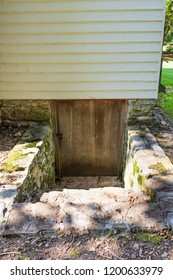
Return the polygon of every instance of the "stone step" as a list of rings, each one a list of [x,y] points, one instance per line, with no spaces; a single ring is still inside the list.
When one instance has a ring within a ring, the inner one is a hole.
[[[85,204],[90,203],[99,203],[104,204],[118,202],[126,202],[130,204],[139,203],[143,203],[149,200],[149,197],[144,194],[141,192],[137,192],[122,188],[116,187],[108,187],[104,188],[95,188],[87,190],[83,189],[66,189],[48,192],[43,194],[40,199],[41,202],[48,203],[54,206],[60,206],[68,201],[72,201],[74,203],[81,203]]]
[[[108,229],[115,232],[125,230],[129,230],[135,227],[136,228],[147,230],[159,231],[167,227],[167,226],[163,218],[163,213],[159,208],[157,203],[146,203],[130,204],[126,202],[107,201],[98,203],[94,202],[82,203],[80,200],[78,203],[71,200],[66,201],[58,206],[42,202],[38,202],[34,204],[30,203],[20,203],[13,206],[7,219],[4,233],[5,235],[12,234],[36,234],[41,231],[48,233],[63,231],[64,233],[68,233],[72,230],[82,233],[94,230],[104,230]]]
[[[4,210],[6,207],[4,203],[0,204],[0,220],[5,223],[1,229],[5,235],[12,234],[38,234],[38,232],[44,232],[49,233],[63,231],[64,233],[68,233],[73,230],[82,233],[94,230],[105,230],[107,229],[115,232],[125,230],[130,230],[134,228],[138,228],[143,230],[158,231],[168,228],[173,230],[173,206],[172,201],[173,191],[171,187],[168,189],[157,192],[156,202],[150,203],[147,196],[141,192],[135,192],[135,191],[118,187],[107,187],[103,188],[79,189],[66,189],[57,190],[45,193],[41,196],[40,201],[36,203],[24,202],[26,203],[14,203],[8,210],[8,215],[4,216]],[[10,192],[12,199],[14,193]]]

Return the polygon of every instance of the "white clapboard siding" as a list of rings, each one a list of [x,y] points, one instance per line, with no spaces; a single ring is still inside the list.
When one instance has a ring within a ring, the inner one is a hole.
[[[146,73],[151,71],[157,73],[158,69],[158,63],[153,62],[133,63],[128,62],[124,61],[126,62],[121,62],[121,64],[117,63],[103,63],[105,64],[99,63],[100,64],[93,63],[92,65],[92,69],[90,64],[57,64],[45,63],[43,68],[43,65],[38,63],[30,64],[16,63],[10,64],[12,63],[3,63],[0,68],[0,73],[18,73],[20,74],[25,73],[26,75],[30,73],[32,74],[41,73],[52,73],[50,74],[59,73],[75,73],[77,74],[82,72],[83,73],[104,73],[108,72],[113,73],[124,72],[135,72],[136,74],[143,71]]]
[[[126,90],[127,85],[125,83],[119,82],[69,82],[63,83],[65,82],[53,82],[49,83],[43,81],[42,83],[38,82],[26,83],[28,82],[22,82],[18,83],[18,82],[11,83],[1,82],[0,89],[1,90],[6,90],[4,89],[11,90],[23,90],[24,87],[27,90],[31,90],[61,91],[69,91],[72,89],[75,91],[79,91],[85,90],[83,91],[105,90],[103,91],[110,90]],[[136,90],[140,87],[143,87],[144,90],[154,90],[155,86],[156,86],[156,82],[129,82],[128,80],[128,89],[131,90]]]
[[[76,1],[70,0],[56,0],[52,1],[42,0],[9,0],[1,1],[0,10],[0,99],[82,99],[95,98],[99,99],[106,98],[126,99],[131,98],[155,98],[157,95],[160,67],[164,22],[165,0],[147,0],[143,1],[135,0],[80,0]]]
[[[31,47],[31,45],[25,44],[20,45],[10,44],[9,45],[5,44],[1,44],[0,47],[0,52],[4,52],[8,54],[14,53],[27,54],[58,54],[73,53],[77,54],[86,53],[120,53],[129,52],[134,53],[134,52],[138,53],[144,52],[142,53],[154,52],[158,53],[160,50],[158,43],[150,43],[152,44],[144,43],[132,43],[122,45],[122,44],[111,43],[89,44],[81,44],[77,43],[79,44],[44,44],[43,46],[39,44]]]
[[[42,1],[43,0],[36,0],[31,2],[37,2],[33,5],[35,6],[30,5],[30,1],[24,0],[22,2],[25,2],[21,5],[20,1],[22,0],[17,1],[13,0],[11,0],[7,7],[2,1],[2,12],[14,13],[15,12],[21,13],[32,12],[48,12],[76,11],[100,11],[111,10],[109,11],[116,10],[145,10],[152,9],[157,10],[164,9],[164,1],[158,5],[158,0],[148,0],[142,1],[136,0],[130,1],[132,0],[121,1],[123,0],[111,1],[105,1],[103,0],[95,1],[94,5],[91,5],[92,0],[88,1],[76,1],[72,0],[64,1],[50,1],[50,2],[46,0]],[[40,4],[41,1],[41,6]]]
[[[5,14],[1,14],[0,23],[19,23],[23,24],[28,23],[54,23],[52,22],[58,23],[62,22],[69,23],[73,22],[77,23],[84,22],[104,21],[112,22],[121,21],[125,22],[132,21],[155,21],[162,20],[163,15],[161,11],[153,11],[155,10],[150,11],[111,11],[99,12],[101,11],[95,12],[67,12],[59,13],[55,12],[49,13],[24,13],[8,14],[10,13]],[[93,6],[95,1],[93,1],[92,4]]]
[[[132,72],[120,72],[114,73],[110,72],[106,73],[102,72],[103,73],[75,73],[71,73],[18,73],[13,73],[13,74],[10,79],[14,82],[16,81],[19,82],[42,82],[44,79],[44,82],[89,82],[93,81],[98,82],[102,81],[105,82],[110,81],[123,82],[125,78],[126,80],[127,81],[134,81],[132,82],[141,81],[146,81],[146,79],[149,81],[156,81],[157,83],[157,72],[140,72],[136,73]],[[1,81],[9,82],[9,73],[1,73]]]
[[[59,34],[55,35],[50,34],[30,35],[10,35],[12,34],[1,35],[1,43],[4,44],[41,44],[39,45],[51,43],[53,44],[57,43],[61,44],[66,43],[66,44],[89,43],[116,43],[116,42],[129,44],[128,43],[128,42],[132,43],[133,42],[147,42],[148,44],[154,42],[160,43],[161,37],[161,32],[153,32],[155,33],[146,32],[140,31],[142,32],[134,33],[128,33],[130,32],[122,33],[108,33],[86,34]]]
[[[20,63],[57,63],[66,64],[79,62],[77,63],[91,63],[89,64],[98,63],[110,63],[119,62],[119,63],[128,61],[133,63],[134,59],[137,62],[153,62],[158,61],[160,57],[160,53],[112,53],[101,54],[95,53],[97,54],[90,53],[92,54],[55,54],[57,55],[51,54],[27,54],[23,55],[19,54],[4,54],[1,59],[0,59],[2,63],[18,63],[20,60]]]
[[[154,23],[154,25],[152,21],[147,22],[147,21],[138,22],[138,24],[134,21],[128,21],[123,24],[120,22],[111,22],[111,24],[108,22],[101,22],[83,23],[77,24],[79,23],[49,23],[51,24],[39,23],[36,24],[32,23],[25,23],[24,25],[18,24],[9,24],[11,23],[6,24],[2,22],[0,26],[0,34],[6,34],[4,35],[11,34],[38,34],[36,35],[43,34],[67,34],[71,33],[75,34],[77,33],[81,34],[92,33],[115,32],[119,33],[124,32],[141,32],[143,29],[146,32],[159,32],[162,28],[162,22],[160,21]]]

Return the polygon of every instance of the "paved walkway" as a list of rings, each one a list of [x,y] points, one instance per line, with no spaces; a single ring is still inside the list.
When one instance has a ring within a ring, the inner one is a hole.
[[[170,62],[163,61],[162,67],[165,68],[172,68],[173,70],[173,61],[168,61]]]

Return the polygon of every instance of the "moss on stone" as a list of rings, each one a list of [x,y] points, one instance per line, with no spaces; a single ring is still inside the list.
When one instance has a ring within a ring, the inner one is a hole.
[[[140,171],[140,170],[136,162],[137,161],[133,161],[133,173],[134,177],[136,173],[137,175]]]
[[[137,177],[138,185],[139,183],[140,187],[142,187],[144,183],[143,176],[139,174]]]
[[[130,184],[131,189],[132,188],[134,184],[134,180],[131,178],[129,178]]]
[[[162,237],[161,237],[157,234],[153,234],[145,232],[141,232],[137,233],[137,236],[136,236],[138,240],[143,241],[145,241],[155,245],[160,244],[162,241],[163,240]]]
[[[137,180],[140,188],[142,192],[146,194],[146,195],[150,197],[149,201],[148,202],[152,203],[156,202],[156,194],[155,190],[153,190],[147,187],[145,183],[146,178],[144,178],[146,177],[139,174],[137,177]]]
[[[152,165],[148,168],[156,170],[160,172],[166,172],[167,170],[163,164],[162,163],[158,163],[154,165]]]
[[[36,148],[38,143],[40,143],[38,141],[34,141],[34,142],[29,143],[25,145],[26,150],[28,148]]]
[[[0,167],[0,171],[4,171],[10,173],[16,171],[21,171],[25,170],[25,168],[18,165],[17,161],[21,159],[25,158],[26,155],[23,155],[21,152],[21,147],[16,147],[18,148],[13,149],[9,154],[7,158],[1,163]]]

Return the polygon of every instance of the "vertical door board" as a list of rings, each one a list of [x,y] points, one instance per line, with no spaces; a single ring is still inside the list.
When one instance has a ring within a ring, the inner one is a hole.
[[[58,156],[57,157],[58,172],[61,172],[61,176],[102,176],[106,175],[108,176],[119,175],[121,170],[123,137],[124,131],[124,124],[126,109],[126,100],[75,100],[71,101],[56,101],[56,110],[57,125],[56,129],[58,138],[57,149]]]

